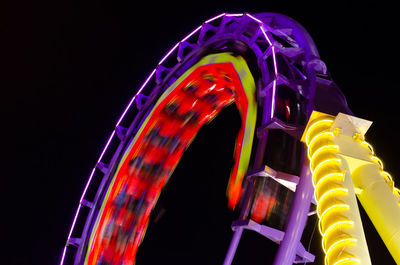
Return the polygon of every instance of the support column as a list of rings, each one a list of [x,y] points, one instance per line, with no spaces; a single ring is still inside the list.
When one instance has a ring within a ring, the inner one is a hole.
[[[229,248],[226,255],[224,260],[223,265],[230,265],[232,262],[236,252],[237,247],[241,238],[241,236],[243,231],[243,227],[238,227],[235,231],[229,246]]]
[[[357,195],[362,205],[372,222],[396,263],[400,265],[400,208],[399,199],[393,194],[388,185],[382,177],[378,165],[374,164],[367,164],[355,170],[352,175],[355,186],[359,188],[362,191]]]
[[[351,175],[358,199],[363,207],[396,263],[400,264],[400,228],[399,224],[400,216],[400,190],[396,188],[390,174],[384,171],[382,162],[374,153],[372,146],[364,140],[364,136],[371,122],[366,121],[349,115],[339,114],[334,121],[338,132],[334,140],[340,149],[339,157],[346,162],[348,168]]]
[[[305,225],[308,215],[310,205],[314,190],[312,183],[312,175],[310,171],[308,158],[306,152],[304,152],[302,160],[303,159],[302,169],[300,173],[300,178],[299,183],[296,188],[294,199],[291,208],[285,230],[284,238],[281,242],[274,261],[274,265],[292,265],[296,257],[296,253]]]
[[[341,154],[347,145],[342,145],[340,139],[351,139],[354,133],[353,129],[348,126],[352,123],[347,119],[342,119],[322,113],[317,112],[313,112],[302,139],[307,144],[310,163],[310,168],[313,174],[313,183],[315,187],[315,198],[317,202],[317,211],[319,219],[319,229],[322,236],[322,246],[325,253],[325,264],[329,265],[346,263],[351,264],[360,264],[367,265],[371,263],[356,198],[351,176],[351,166]]]
[[[335,142],[340,148],[340,158],[345,161],[351,175],[358,199],[363,207],[396,263],[400,264],[400,228],[399,224],[400,218],[400,198],[399,190],[394,187],[394,183],[389,173],[384,171],[382,162],[374,153],[372,146],[364,140],[364,134],[366,131],[361,132],[358,128],[361,122],[359,121],[352,122],[355,118],[347,118],[350,122],[347,126],[340,122],[336,122],[338,127],[343,127],[335,138]],[[346,129],[349,133],[346,135]],[[341,131],[345,129],[343,133]]]

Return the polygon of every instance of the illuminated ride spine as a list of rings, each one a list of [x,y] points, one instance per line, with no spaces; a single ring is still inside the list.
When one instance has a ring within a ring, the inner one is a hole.
[[[383,168],[382,161],[376,156],[372,147],[365,139],[364,135],[372,123],[350,115],[339,113],[337,117],[314,111],[311,117],[302,139],[307,144],[311,170],[313,174],[313,182],[315,189],[315,197],[317,204],[317,211],[319,219],[319,227],[322,238],[322,246],[325,253],[325,264],[370,264],[367,244],[365,238],[356,200],[357,196],[395,261],[399,264],[400,258],[400,228],[398,224],[400,217],[400,194],[399,189],[395,187],[392,177]]]
[[[308,125],[316,131],[308,132],[306,146],[300,141],[311,114],[316,110],[335,116],[339,113],[352,114],[341,91],[330,78],[311,38],[301,25],[286,16],[273,13],[250,14],[246,13],[234,14],[223,13],[206,21],[174,46],[160,61],[128,104],[105,145],[84,189],[61,259],[61,264],[68,262],[75,264],[132,264],[149,222],[150,214],[163,187],[168,181],[181,157],[202,125],[212,120],[224,106],[234,103],[239,110],[242,122],[235,148],[235,160],[227,188],[228,206],[232,209],[239,209],[239,217],[232,225],[234,233],[223,265],[231,264],[244,229],[255,231],[280,245],[274,261],[276,265],[313,262],[314,256],[305,249],[300,241],[308,215],[314,192],[312,179],[316,180],[316,197],[327,264],[362,261],[359,255],[368,260],[368,254],[362,246],[348,251],[343,256],[339,244],[365,242],[357,213],[348,211],[349,207],[356,207],[353,188],[347,172],[336,143],[326,135],[329,144],[317,148],[317,137],[332,125],[332,117],[327,124]],[[357,194],[363,205],[375,205],[373,198],[375,190],[365,186],[362,178],[356,177],[353,181],[367,192]],[[399,232],[382,227],[383,238],[394,256]],[[325,158],[336,167],[319,178],[315,175],[331,168]],[[352,176],[366,175],[364,167],[359,167]],[[334,236],[344,228],[351,229],[351,233]],[[333,212],[345,213],[340,221]],[[376,223],[382,224],[382,217],[375,216]],[[390,184],[390,175],[381,173]],[[336,185],[323,189],[330,181]],[[399,192],[392,186],[392,192]],[[383,208],[382,215],[387,215]]]

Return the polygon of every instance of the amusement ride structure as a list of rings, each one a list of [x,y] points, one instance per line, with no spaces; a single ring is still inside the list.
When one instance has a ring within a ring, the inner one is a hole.
[[[118,121],[90,175],[81,197],[61,259],[63,265],[68,255],[72,255],[73,264],[133,264],[149,223],[150,214],[163,188],[173,174],[175,167],[203,124],[210,122],[226,105],[235,104],[241,116],[241,127],[237,137],[234,156],[235,160],[227,187],[228,208],[240,210],[239,218],[232,223],[233,235],[223,265],[231,264],[244,229],[252,230],[280,245],[273,261],[275,265],[314,262],[314,255],[308,252],[300,241],[308,216],[318,214],[320,232],[326,265],[353,264],[371,264],[356,197],[364,208],[395,261],[400,264],[400,193],[364,136],[371,122],[353,116],[341,91],[330,77],[313,41],[304,28],[291,18],[276,13],[236,14],[223,13],[206,21],[181,40],[163,57],[132,99]],[[88,193],[89,189],[95,191],[91,199]],[[83,229],[77,233],[78,222]]]

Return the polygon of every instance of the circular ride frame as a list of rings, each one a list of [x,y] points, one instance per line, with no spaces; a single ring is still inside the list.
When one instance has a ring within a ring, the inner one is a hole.
[[[258,117],[258,127],[255,131],[258,139],[252,174],[248,172],[246,181],[255,175],[262,176],[266,174],[266,170],[257,171],[262,165],[269,130],[282,130],[299,140],[305,125],[284,123],[276,114],[276,99],[280,86],[286,86],[302,97],[303,109],[308,119],[314,109],[334,114],[340,112],[351,113],[342,94],[326,72],[326,66],[320,59],[314,42],[302,26],[295,21],[283,15],[272,13],[251,14],[245,13],[233,14],[223,13],[204,22],[170,49],[146,79],[121,115],[90,175],[82,195],[68,235],[67,243],[63,250],[60,263],[63,264],[70,246],[75,247],[74,265],[84,264],[86,256],[100,211],[101,206],[105,201],[107,193],[126,149],[145,121],[150,111],[161,95],[189,69],[207,55],[221,53],[228,53],[244,57],[255,80],[256,89],[255,98],[262,117]],[[238,221],[232,225],[235,232],[224,263],[226,265],[231,263],[244,228],[254,230],[280,244],[275,260],[275,264],[291,264],[295,262],[313,262],[314,256],[306,251],[300,241],[307,217],[313,191],[309,174],[304,165],[299,176],[289,176],[289,179],[279,178],[279,173],[272,170],[267,175],[287,184],[289,188],[296,190],[290,212],[302,212],[296,221],[291,213],[284,232],[256,223],[248,218],[250,207],[243,207]],[[243,201],[249,200],[252,192],[252,185],[247,185]],[[94,198],[89,198],[89,189],[94,191]],[[89,210],[86,215],[82,214],[83,207]],[[333,96],[326,102],[329,94]]]

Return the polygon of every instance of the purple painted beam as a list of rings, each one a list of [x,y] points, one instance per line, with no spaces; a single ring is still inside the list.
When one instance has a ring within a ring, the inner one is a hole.
[[[284,232],[283,232],[279,230],[268,226],[262,225],[250,219],[246,219],[248,220],[241,220],[233,222],[232,227],[235,231],[240,228],[249,229],[247,230],[252,230],[261,234],[272,241],[279,244],[282,240],[284,236]]]
[[[307,155],[303,152],[303,163],[300,175],[300,180],[297,186],[294,199],[291,208],[285,230],[285,234],[280,245],[273,264],[276,265],[291,265],[295,261],[298,245],[301,244],[300,240],[305,226],[314,190],[312,184],[312,175],[310,171]]]
[[[246,220],[240,220],[233,222],[232,227],[234,231],[241,229],[241,230],[246,229],[254,231],[260,234],[274,242],[280,245],[285,235],[285,232],[276,229],[265,225],[262,225],[250,219]],[[315,256],[307,251],[304,247],[302,243],[298,242],[296,250],[296,256],[293,262],[294,263],[314,262]],[[242,233],[241,231],[238,233]]]
[[[243,232],[244,227],[238,227],[235,231],[231,241],[226,255],[224,260],[223,265],[231,265],[232,262],[235,255],[236,251],[237,248]]]

